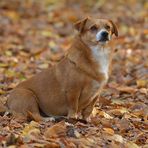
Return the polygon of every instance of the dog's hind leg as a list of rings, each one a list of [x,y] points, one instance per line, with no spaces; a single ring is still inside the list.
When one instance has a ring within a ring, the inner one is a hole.
[[[17,88],[15,89],[11,92],[9,98],[8,96],[7,102],[6,104],[10,111],[12,111],[12,113],[17,114],[21,114],[27,116],[28,114],[29,113],[40,116],[38,104],[36,95],[30,90],[28,89],[21,88]]]

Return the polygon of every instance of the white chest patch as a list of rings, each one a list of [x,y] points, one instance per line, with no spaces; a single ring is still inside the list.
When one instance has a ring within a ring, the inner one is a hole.
[[[108,76],[109,66],[109,50],[102,47],[96,46],[95,46],[91,47],[91,48],[93,56],[100,66],[100,69],[97,71],[99,71],[105,75],[106,79],[106,82],[108,80]]]

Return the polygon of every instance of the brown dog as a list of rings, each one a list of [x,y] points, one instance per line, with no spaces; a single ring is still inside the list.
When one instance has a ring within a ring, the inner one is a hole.
[[[34,114],[40,114],[39,109],[48,116],[52,115],[55,116],[67,116],[70,118],[76,118],[79,112],[85,120],[91,113],[95,104],[97,98],[102,88],[106,83],[108,79],[109,75],[109,69],[112,58],[113,50],[109,49],[106,47],[109,40],[111,39],[112,35],[118,36],[118,32],[116,26],[111,20],[101,19],[85,18],[75,24],[75,28],[78,30],[78,34],[75,38],[71,47],[68,51],[66,55],[63,60],[56,65],[41,72],[36,75],[28,80],[21,83],[13,90],[8,98],[7,103],[9,109],[16,113],[23,113],[25,116],[28,111]]]

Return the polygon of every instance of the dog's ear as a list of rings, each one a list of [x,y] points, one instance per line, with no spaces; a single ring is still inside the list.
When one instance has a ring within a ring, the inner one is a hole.
[[[112,34],[115,34],[116,37],[118,37],[118,30],[116,24],[111,20],[108,21],[111,23],[112,27]]]
[[[74,24],[74,28],[79,32],[81,33],[85,31],[86,25],[87,21],[88,23],[89,17],[87,17],[79,21]]]

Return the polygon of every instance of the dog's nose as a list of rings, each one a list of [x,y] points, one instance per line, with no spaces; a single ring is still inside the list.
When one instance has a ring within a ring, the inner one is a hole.
[[[101,31],[101,36],[105,38],[109,37],[108,36],[108,32],[104,31],[102,33]]]
[[[109,34],[106,30],[102,30],[100,31],[96,34],[96,38],[98,42],[99,41],[102,42],[100,41],[104,42],[109,40]]]

